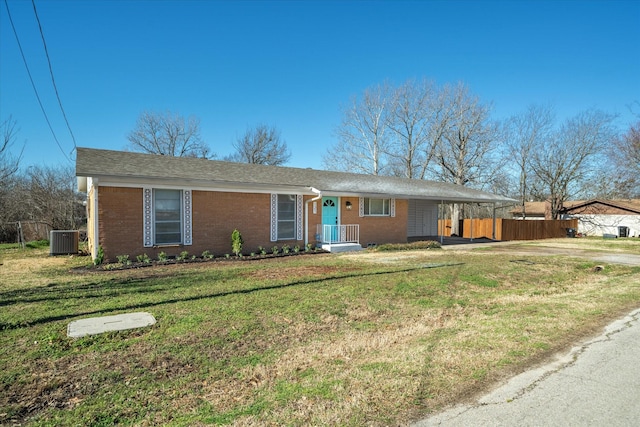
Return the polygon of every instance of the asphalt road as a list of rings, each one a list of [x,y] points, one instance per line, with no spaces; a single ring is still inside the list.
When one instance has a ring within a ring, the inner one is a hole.
[[[528,371],[513,378],[507,383],[479,399],[475,404],[455,407],[416,423],[413,427],[442,426],[563,426],[640,426],[640,308],[621,319],[609,325],[601,336],[576,346],[569,352],[548,365]]]

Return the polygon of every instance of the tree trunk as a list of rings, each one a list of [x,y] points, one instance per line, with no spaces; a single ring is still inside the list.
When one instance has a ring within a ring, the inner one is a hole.
[[[452,208],[451,217],[451,235],[461,236],[461,234],[459,224],[461,206],[460,205],[456,203],[457,204],[453,204]]]

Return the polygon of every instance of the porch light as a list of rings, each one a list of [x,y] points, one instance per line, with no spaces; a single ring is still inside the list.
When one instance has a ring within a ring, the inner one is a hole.
[[[352,205],[351,201],[346,201],[346,204],[345,205],[347,210],[351,210],[352,209]]]

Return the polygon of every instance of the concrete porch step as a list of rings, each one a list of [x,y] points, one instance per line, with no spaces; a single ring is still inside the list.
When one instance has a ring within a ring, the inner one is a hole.
[[[322,245],[322,249],[331,252],[335,253],[342,252],[358,251],[363,250],[362,245],[355,243],[336,243],[332,244],[324,243]]]

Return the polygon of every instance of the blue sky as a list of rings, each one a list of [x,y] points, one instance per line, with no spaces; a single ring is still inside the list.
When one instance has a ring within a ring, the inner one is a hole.
[[[276,126],[293,154],[289,166],[322,168],[322,157],[335,142],[334,131],[341,119],[340,107],[366,88],[387,80],[397,85],[411,78],[428,78],[439,84],[464,82],[486,103],[492,103],[496,120],[522,111],[531,103],[553,104],[560,120],[592,107],[621,115],[616,123],[622,129],[639,120],[640,108],[640,1],[321,1],[87,1],[35,0],[60,97],[78,146],[122,150],[128,143],[126,138],[142,110],[167,111],[200,117],[202,137],[221,158],[233,151],[232,144],[249,127],[261,123]],[[62,150],[58,147],[45,120],[28,77],[3,1],[0,5],[0,120],[12,115],[20,127],[16,149],[25,144],[22,165],[72,165],[74,144],[55,96],[40,34],[31,1],[6,0],[35,84]],[[628,110],[633,102],[636,116]]]

